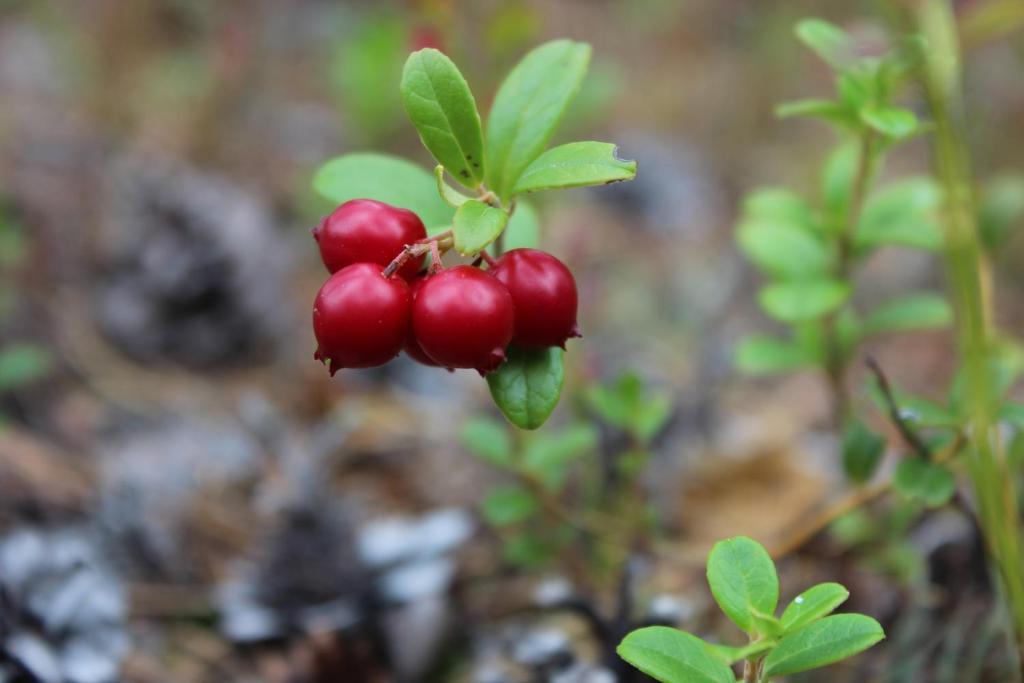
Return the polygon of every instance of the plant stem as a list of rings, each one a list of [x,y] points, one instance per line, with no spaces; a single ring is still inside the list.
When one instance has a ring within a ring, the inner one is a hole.
[[[891,420],[905,441],[922,459],[930,462],[933,458],[931,450],[918,433],[908,424],[902,415],[887,377],[880,365],[873,357],[868,356],[865,363],[875,376],[887,405]]]
[[[1014,485],[1000,442],[989,369],[994,356],[989,276],[980,244],[976,222],[969,153],[965,143],[965,120],[961,91],[961,70],[954,15],[948,0],[924,0],[919,3],[917,19],[929,45],[925,53],[924,86],[934,120],[933,163],[944,191],[945,244],[947,273],[956,311],[957,334],[966,374],[970,433],[968,467],[973,483],[979,517],[989,552],[1000,577],[1009,605],[1018,653],[1018,678],[1024,670],[1024,572],[1020,544],[1020,521]]]
[[[875,166],[873,150],[874,135],[872,129],[865,129],[860,138],[857,166],[843,223],[838,231],[837,244],[837,261],[835,271],[836,279],[847,282],[852,276],[855,232],[866,197]],[[825,368],[833,400],[833,422],[836,429],[842,429],[849,411],[850,400],[846,384],[847,359],[838,330],[838,310],[824,319],[826,353]]]

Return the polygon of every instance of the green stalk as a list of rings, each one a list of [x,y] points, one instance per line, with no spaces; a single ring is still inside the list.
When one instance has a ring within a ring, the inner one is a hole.
[[[853,245],[855,233],[875,170],[874,135],[870,128],[860,133],[857,166],[851,187],[846,213],[837,231],[837,259],[835,275],[838,280],[850,282],[853,272]],[[846,423],[850,408],[849,394],[846,385],[846,377],[848,358],[842,346],[837,323],[839,316],[838,310],[824,319],[826,352],[825,370],[833,400],[833,420],[835,429],[841,433]]]
[[[977,229],[969,154],[965,142],[965,122],[961,90],[961,70],[955,22],[949,0],[926,0],[919,6],[918,21],[928,45],[925,54],[924,84],[935,123],[933,142],[934,168],[944,190],[945,251],[947,274],[956,311],[956,331],[966,374],[970,433],[968,464],[978,508],[978,515],[988,549],[1008,601],[1021,670],[1024,671],[1024,573],[1021,551],[1021,527],[1013,482],[1000,441],[992,392],[991,368],[995,350],[987,271]]]

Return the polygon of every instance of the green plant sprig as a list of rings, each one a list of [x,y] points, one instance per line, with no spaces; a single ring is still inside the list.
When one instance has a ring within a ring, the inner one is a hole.
[[[751,374],[779,373],[808,368],[819,370],[829,387],[833,404],[833,422],[844,434],[844,464],[852,480],[865,481],[872,475],[885,443],[852,415],[847,379],[849,368],[862,343],[873,336],[911,330],[944,328],[952,322],[952,309],[941,293],[926,291],[903,294],[868,312],[858,311],[852,304],[857,270],[881,248],[893,246],[935,251],[942,248],[942,234],[938,220],[941,192],[937,182],[925,176],[895,180],[876,190],[875,182],[887,154],[899,144],[930,129],[912,111],[893,103],[915,62],[914,43],[903,45],[880,57],[857,57],[852,38],[839,28],[816,18],[799,21],[795,35],[835,71],[837,98],[794,101],[777,107],[778,116],[805,116],[823,121],[835,130],[840,142],[823,164],[819,199],[816,204],[785,188],[758,189],[746,197],[737,231],[738,246],[769,280],[759,292],[759,304],[768,315],[789,328],[788,339],[758,334],[742,340],[736,351],[737,367]]]
[[[415,164],[395,157],[370,153],[346,154],[319,167],[312,182],[318,193],[337,204],[356,198],[371,198],[415,211],[424,222],[431,237],[450,229],[453,248],[464,256],[477,256],[496,243],[499,248],[536,247],[540,236],[536,213],[524,196],[537,192],[606,184],[634,179],[637,162],[618,159],[615,144],[583,140],[549,148],[550,140],[580,88],[589,66],[591,50],[589,44],[559,39],[533,49],[511,71],[498,90],[484,125],[471,89],[456,65],[444,53],[428,47],[410,54],[404,66],[400,89],[401,101],[422,142],[437,162],[433,176]],[[492,398],[511,423],[523,429],[535,429],[546,421],[558,402],[564,381],[563,350],[558,348],[533,350],[510,348],[507,361],[487,378]],[[469,193],[450,186],[447,177]]]
[[[744,536],[717,542],[707,558],[707,579],[713,598],[725,615],[748,636],[747,645],[733,647],[709,643],[687,632],[663,626],[641,628],[627,635],[617,649],[620,657],[661,683],[736,683],[732,665],[742,661],[744,683],[765,683],[773,679],[829,665],[864,651],[884,638],[882,627],[872,618],[858,613],[832,614],[849,596],[847,589],[838,583],[822,583],[808,589],[799,595],[776,617],[780,588],[775,565],[762,545]]]

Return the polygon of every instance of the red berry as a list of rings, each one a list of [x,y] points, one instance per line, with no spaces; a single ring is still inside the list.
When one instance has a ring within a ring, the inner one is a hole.
[[[473,368],[484,374],[497,368],[505,360],[505,351],[512,337],[515,317],[512,299],[506,288],[488,273],[468,265],[463,265],[447,269],[428,277],[420,289],[414,303],[412,316],[414,335],[427,355],[441,365],[450,368]]]
[[[429,366],[437,367],[439,364],[429,357],[423,349],[415,335],[411,325],[410,329],[403,348],[406,354],[414,360],[422,364]],[[414,307],[418,293],[427,279],[427,275],[420,275],[411,280],[409,284],[411,298]]]
[[[581,336],[576,320],[578,296],[574,277],[567,267],[558,259],[543,251],[526,248],[512,250],[502,255],[490,271],[492,275],[506,286],[513,300],[516,314],[515,329],[512,344],[524,347],[535,347],[564,346],[568,338]]]
[[[319,226],[312,231],[314,239],[318,242],[323,262],[330,272],[334,273],[354,263],[375,263],[385,267],[400,253],[405,245],[426,238],[426,230],[418,216],[411,211],[368,199],[355,199],[344,203],[322,220]],[[422,265],[424,257],[409,259],[397,273],[407,280],[414,276]]]
[[[384,278],[380,264],[372,263],[357,263],[344,268],[331,276],[317,294],[313,312],[313,330],[319,345],[313,357],[327,363],[332,377],[338,368],[363,368],[381,365],[396,357],[409,333],[411,301],[408,285],[399,277]]]

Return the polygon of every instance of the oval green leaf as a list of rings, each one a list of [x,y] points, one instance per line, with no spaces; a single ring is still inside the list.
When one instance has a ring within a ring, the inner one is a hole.
[[[531,435],[522,454],[521,465],[527,471],[533,474],[549,488],[554,489],[560,488],[564,482],[571,464],[576,460],[593,451],[598,441],[598,434],[595,427],[585,423],[581,423],[551,434],[549,430]]]
[[[528,491],[517,485],[510,485],[493,489],[486,497],[481,504],[481,512],[485,520],[493,526],[506,526],[524,521],[533,516],[539,508],[538,500]]]
[[[753,633],[756,629],[757,615],[773,615],[777,605],[779,593],[779,582],[774,563],[763,546],[748,537],[738,537],[717,542],[710,552],[707,565],[707,578],[713,596],[722,610],[735,624],[748,633]]]
[[[889,302],[872,311],[863,321],[863,333],[870,334],[899,331],[945,328],[953,322],[953,309],[943,296],[931,293],[920,293],[904,296]]]
[[[790,279],[823,276],[829,272],[832,261],[832,255],[828,247],[817,236],[794,224],[775,220],[750,217],[743,221],[738,227],[737,236],[738,243],[745,255],[761,269],[772,276]]]
[[[486,142],[488,165],[488,185],[503,199],[507,199],[523,171],[542,153],[568,106],[578,91],[587,69],[591,51],[589,45],[568,40],[556,40],[537,47],[529,53],[514,67],[497,92],[488,120]]]
[[[316,172],[313,179],[313,187],[320,195],[337,204],[359,198],[373,199],[416,212],[430,232],[451,226],[454,210],[439,197],[435,178],[429,172],[414,164],[398,157],[372,153],[354,153],[338,157],[323,164]]]
[[[827,21],[815,18],[809,18],[801,21],[797,24],[795,31],[797,38],[826,62],[835,69],[841,69],[850,63],[854,57],[853,41],[845,31]]]
[[[746,373],[756,375],[786,372],[815,364],[817,359],[814,353],[791,342],[764,335],[753,335],[743,339],[737,347],[735,356],[737,368]]]
[[[831,613],[849,597],[849,591],[839,583],[823,583],[814,586],[800,594],[787,606],[782,615],[781,620],[783,628],[788,632],[793,632]]]
[[[893,138],[904,138],[916,132],[919,127],[918,119],[912,111],[903,108],[891,106],[868,105],[860,109],[859,118],[865,125],[886,136]]]
[[[743,212],[745,216],[786,224],[799,228],[809,233],[819,232],[820,227],[812,209],[800,195],[786,188],[780,187],[762,187],[747,194],[743,201]]]
[[[501,233],[508,221],[508,215],[504,210],[490,206],[478,200],[468,200],[457,209],[454,217],[453,224],[454,245],[457,251],[464,256],[475,255],[494,241]]]
[[[633,179],[636,175],[637,161],[619,160],[616,155],[617,146],[610,143],[583,141],[557,146],[543,153],[526,168],[515,183],[512,193],[517,194],[553,189],[562,189],[614,183]]]
[[[509,347],[507,360],[498,370],[487,375],[487,381],[493,400],[509,421],[522,429],[537,429],[548,419],[558,402],[564,381],[563,350],[556,347],[541,349],[522,349]]]
[[[513,463],[513,454],[512,441],[505,425],[495,420],[481,417],[468,420],[463,426],[460,435],[463,446],[472,453],[494,466],[504,468],[510,468]]]
[[[617,651],[620,657],[647,675],[663,683],[734,683],[735,678],[729,666],[718,656],[712,653],[708,645],[697,637],[679,630],[662,626],[653,626],[636,630],[628,634],[618,646]]]
[[[455,64],[441,52],[432,48],[425,48],[411,54],[406,61],[401,82],[401,92],[403,104],[423,143],[438,161],[462,184],[468,187],[477,187],[482,183],[485,173],[482,128],[475,101],[467,83]]]
[[[828,665],[864,651],[884,638],[884,632],[876,620],[861,614],[842,614],[827,617],[812,623],[802,629],[784,637],[766,659],[764,672],[766,677],[788,675]]]
[[[909,458],[900,462],[894,474],[893,482],[894,486],[900,493],[909,498],[920,502],[930,507],[938,507],[948,502],[955,492],[955,479],[952,473],[944,467],[916,458]]]
[[[842,443],[842,460],[844,469],[848,477],[856,483],[864,483],[872,477],[883,455],[886,443],[884,439],[872,431],[858,419],[852,419],[844,431]]]
[[[828,122],[846,126],[851,126],[856,123],[855,115],[842,103],[837,101],[821,99],[805,99],[784,103],[775,107],[775,115],[780,118],[798,116],[821,119]]]
[[[930,250],[939,250],[943,243],[942,231],[938,223],[936,214],[941,202],[941,192],[935,181],[929,178],[922,177],[908,179],[894,183],[868,200],[855,232],[854,243],[859,252],[883,245],[893,245]]]
[[[764,287],[759,293],[759,302],[766,313],[783,322],[792,323],[816,319],[834,311],[846,301],[851,290],[848,283],[831,280],[809,280],[774,284]]]

